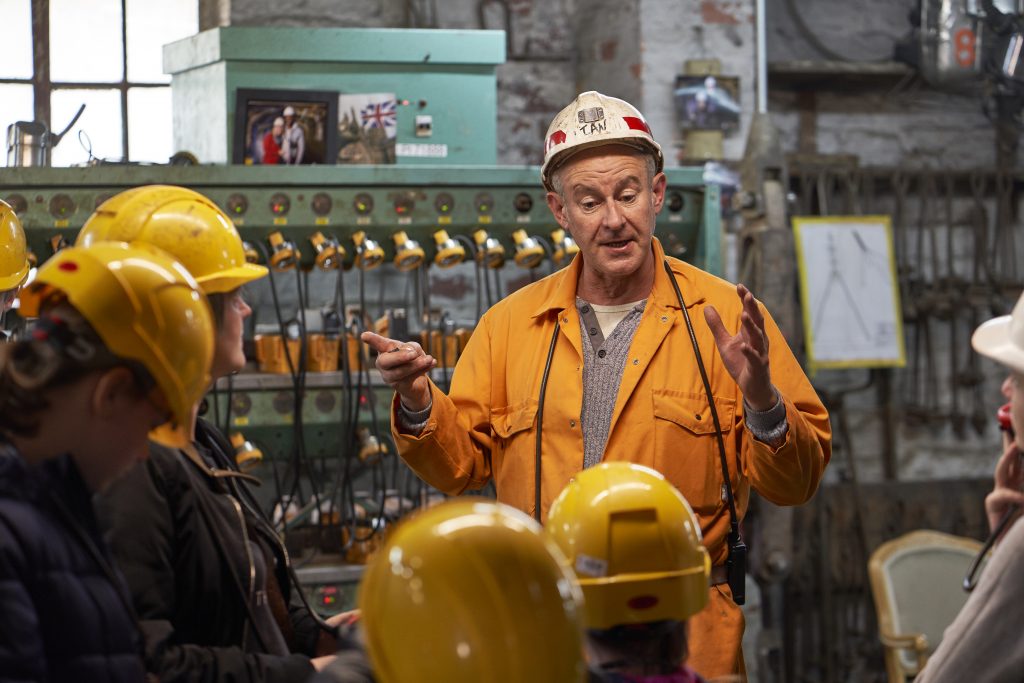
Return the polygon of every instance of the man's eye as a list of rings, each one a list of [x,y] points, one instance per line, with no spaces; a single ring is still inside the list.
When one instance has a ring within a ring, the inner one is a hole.
[[[630,204],[636,200],[638,195],[632,193],[626,194],[622,196],[621,200],[623,203]]]

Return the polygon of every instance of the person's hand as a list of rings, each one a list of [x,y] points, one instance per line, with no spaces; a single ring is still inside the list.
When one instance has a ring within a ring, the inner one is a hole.
[[[736,335],[731,335],[725,327],[720,315],[714,307],[709,305],[704,308],[705,319],[714,336],[717,347],[727,370],[739,387],[750,408],[759,412],[767,411],[775,406],[777,399],[770,377],[768,339],[765,329],[764,317],[752,293],[742,284],[737,284],[736,290],[743,303],[740,328]]]
[[[361,618],[361,610],[355,609],[334,615],[327,619],[326,618],[326,623],[330,626],[336,629],[340,627],[350,626],[358,622]]]
[[[316,657],[310,660],[314,668],[317,672],[321,671],[334,661],[338,657],[333,654],[332,655]]]
[[[361,334],[361,340],[377,352],[376,366],[385,382],[397,392],[405,408],[412,412],[418,412],[430,407],[431,398],[428,373],[436,364],[436,359],[425,353],[420,345],[414,342],[402,342],[384,337],[368,331]]]
[[[1022,465],[1020,452],[1016,444],[1011,442],[1005,450],[997,464],[994,477],[994,489],[985,497],[985,508],[989,523],[990,531],[994,531],[997,526],[1010,507],[1014,505],[1020,506],[1024,511],[1024,494],[1021,489],[1024,485],[1024,469]]]

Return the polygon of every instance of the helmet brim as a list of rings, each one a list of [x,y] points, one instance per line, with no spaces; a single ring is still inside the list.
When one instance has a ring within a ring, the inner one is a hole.
[[[1010,334],[1012,317],[1007,315],[987,321],[977,328],[971,339],[972,347],[980,354],[1020,372],[1024,372],[1024,350],[1014,344]]]
[[[23,268],[8,276],[0,277],[0,291],[6,291],[15,289],[21,286],[27,278],[31,267],[26,263]]]
[[[247,263],[240,266],[221,271],[195,279],[205,294],[221,294],[230,292],[248,283],[264,277],[269,273],[267,267],[256,264]]]
[[[664,156],[659,144],[640,137],[623,137],[611,139],[601,139],[586,143],[577,144],[552,157],[542,168],[542,182],[546,190],[550,192],[555,192],[551,179],[554,173],[581,152],[598,147],[616,145],[631,148],[642,154],[652,154],[655,159],[655,174],[662,172],[664,168]]]

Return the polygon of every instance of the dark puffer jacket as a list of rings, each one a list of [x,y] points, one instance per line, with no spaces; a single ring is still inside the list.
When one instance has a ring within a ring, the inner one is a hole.
[[[128,584],[149,649],[159,650],[160,658],[149,663],[161,681],[255,683],[302,682],[315,673],[311,662],[322,630],[291,579],[285,550],[242,482],[232,477],[212,476],[209,467],[235,471],[226,454],[231,448],[209,424],[199,421],[195,446],[201,461],[197,464],[181,451],[151,444],[149,460],[126,475],[96,502],[114,554]],[[278,611],[283,630],[268,615],[267,599],[254,596],[253,559],[268,558],[266,570],[274,576],[281,592]]]
[[[138,628],[123,586],[100,536],[87,487],[70,458],[66,456],[30,468],[12,447],[0,443],[0,679],[17,681],[134,683],[145,680]]]

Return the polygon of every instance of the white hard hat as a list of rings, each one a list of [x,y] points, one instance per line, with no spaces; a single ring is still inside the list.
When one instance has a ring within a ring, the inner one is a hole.
[[[283,126],[285,123],[284,119],[281,117],[276,117],[273,122],[273,126]]]
[[[295,116],[296,113],[294,108],[291,106],[286,106],[283,112],[283,116]]]
[[[572,155],[587,148],[611,144],[628,145],[655,156],[656,172],[661,172],[664,166],[663,154],[642,114],[628,102],[593,91],[588,91],[578,95],[572,103],[557,114],[549,126],[545,137],[544,160],[541,169],[541,179],[546,189],[554,191],[550,181],[552,173]]]
[[[972,346],[979,353],[1019,372],[1024,372],[1024,294],[1016,304],[1011,315],[998,317],[985,322],[976,329],[972,337]]]

